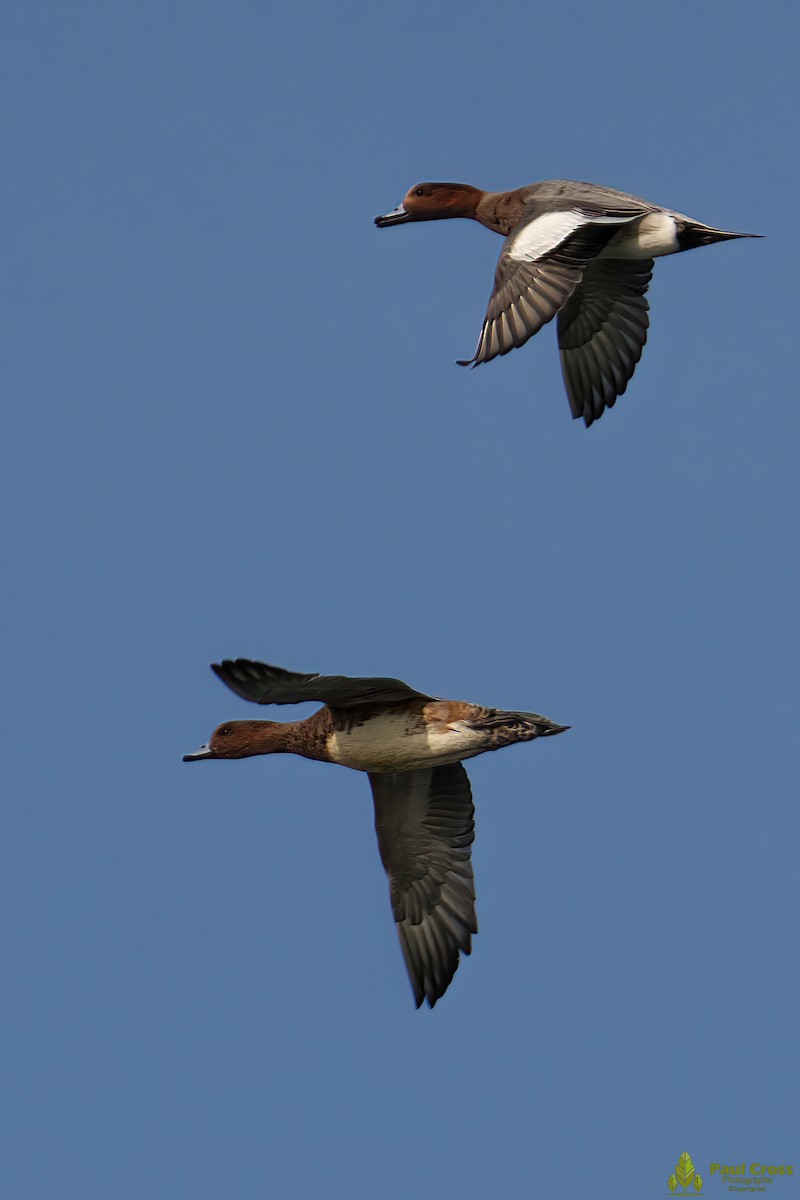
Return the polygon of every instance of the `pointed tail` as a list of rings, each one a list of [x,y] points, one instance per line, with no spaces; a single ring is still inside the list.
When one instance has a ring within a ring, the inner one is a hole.
[[[514,733],[518,736],[512,740],[529,740],[534,738],[554,735],[568,730],[570,726],[559,724],[540,714],[528,712],[489,709],[482,712],[480,716],[472,722],[476,728],[487,730],[501,730]]]
[[[539,714],[524,712],[503,713],[506,718],[517,719],[524,727],[529,727],[535,737],[542,737],[554,735],[569,730],[570,726],[559,724]]]
[[[716,243],[722,241],[743,238],[761,238],[763,235],[725,231],[693,222],[686,222],[677,234],[680,250],[686,250]]]

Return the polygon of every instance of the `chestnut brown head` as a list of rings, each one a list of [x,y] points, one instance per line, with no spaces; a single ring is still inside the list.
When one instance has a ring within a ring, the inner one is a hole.
[[[281,732],[285,727],[280,723],[253,720],[228,721],[215,729],[207,743],[194,752],[184,755],[183,762],[211,759],[235,759],[278,752],[284,748],[281,743],[284,739]]]
[[[402,223],[472,216],[481,194],[480,190],[465,184],[441,182],[419,183],[410,189],[399,206],[387,214],[375,218],[375,224],[380,228]]]

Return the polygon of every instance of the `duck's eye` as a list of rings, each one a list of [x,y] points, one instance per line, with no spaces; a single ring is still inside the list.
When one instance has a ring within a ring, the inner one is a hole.
[[[229,736],[232,731],[230,727],[224,727],[219,730],[219,736]]]
[[[425,196],[426,192],[424,188],[420,187],[415,189],[413,194],[416,196]]]

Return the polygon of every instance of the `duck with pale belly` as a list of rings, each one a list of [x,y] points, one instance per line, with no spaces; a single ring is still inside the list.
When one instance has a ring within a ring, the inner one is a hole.
[[[294,704],[317,700],[325,706],[305,720],[284,723],[252,720],[226,722],[217,728],[206,745],[184,757],[184,761],[239,758],[276,753],[289,753],[314,760],[342,765],[368,774],[373,794],[379,852],[389,879],[391,904],[417,1008],[425,999],[432,1008],[446,990],[458,966],[460,955],[471,952],[471,936],[477,932],[471,850],[474,835],[474,811],[469,781],[461,760],[513,744],[560,733],[568,728],[537,714],[488,708],[465,702],[436,699],[392,678],[355,678],[294,673],[245,658],[211,665],[218,677],[241,698],[263,704]]]

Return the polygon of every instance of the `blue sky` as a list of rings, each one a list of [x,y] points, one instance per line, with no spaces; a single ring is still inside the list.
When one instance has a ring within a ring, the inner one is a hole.
[[[686,12],[636,2],[563,6],[455,4],[7,3],[3,55],[6,398],[3,448],[6,813],[3,852],[8,1195],[91,1199],[433,1196],[660,1196],[682,1150],[706,1177],[710,1161],[796,1163],[797,1173],[770,1188],[776,1200],[798,1193],[797,751],[797,403],[793,229],[799,170],[788,140],[796,98],[796,8],[707,3]],[[368,782],[353,773],[289,758],[187,766],[180,761],[223,719],[260,715],[220,686],[207,663],[240,654],[302,671],[397,675],[434,694],[542,712],[573,727],[565,736],[472,761],[480,936],[436,1011],[413,1011],[375,842]],[[591,431],[570,420],[552,327],[510,356],[469,373],[453,365],[475,346],[501,240],[467,221],[377,231],[371,222],[421,179],[463,180],[497,189],[557,176],[602,182],[767,240],[720,245],[656,263],[649,344],[626,396]]]

